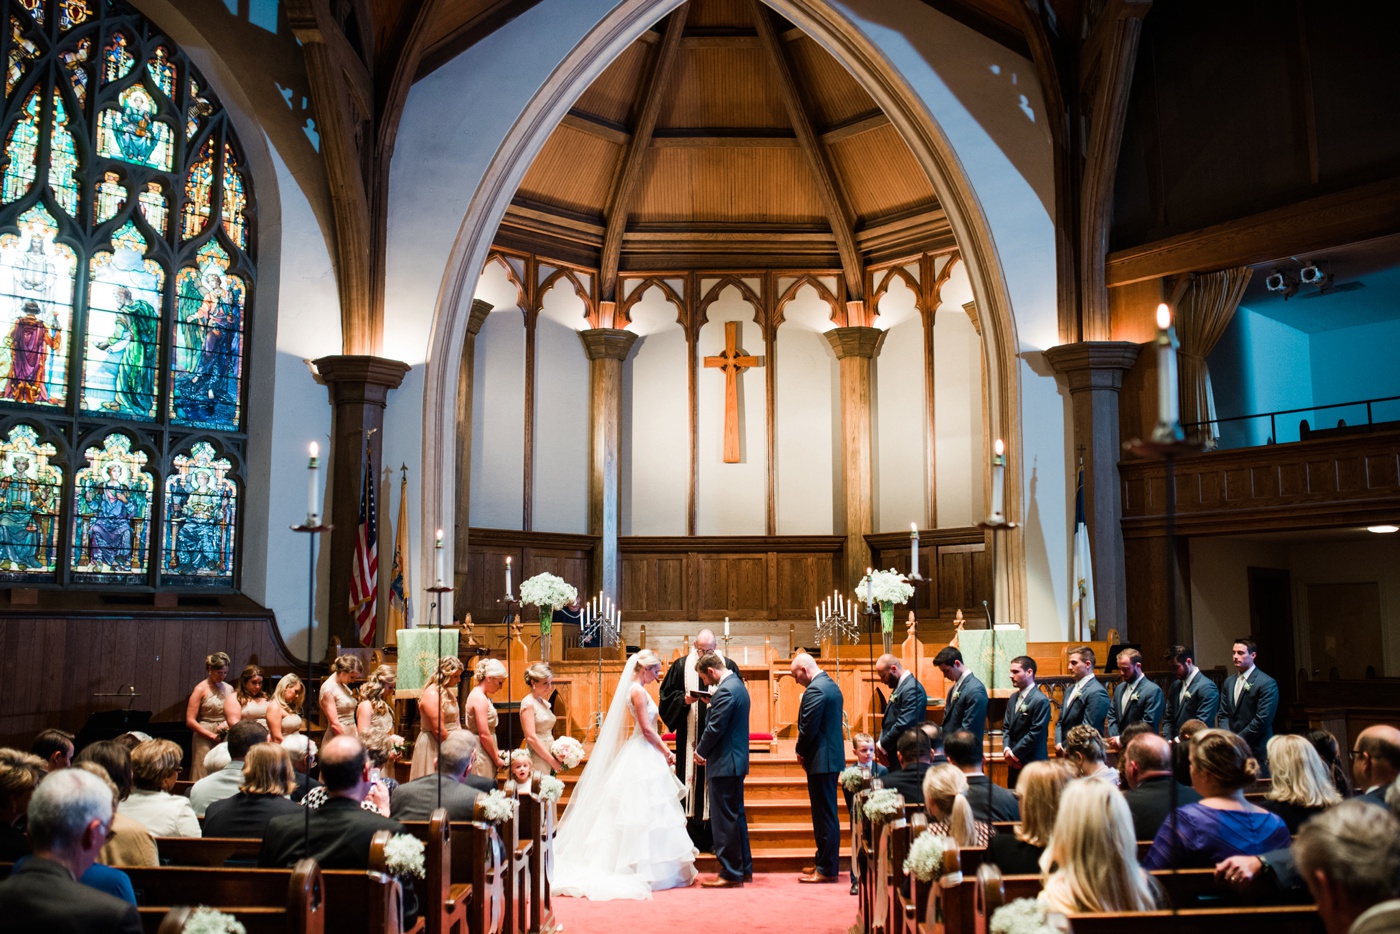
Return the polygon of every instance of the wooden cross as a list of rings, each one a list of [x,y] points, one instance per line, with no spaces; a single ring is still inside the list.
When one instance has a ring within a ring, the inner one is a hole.
[[[739,337],[740,321],[727,321],[725,325],[725,349],[719,356],[704,357],[705,368],[720,368],[724,373],[726,382],[725,401],[725,425],[723,462],[728,463],[740,463],[738,411],[738,377],[745,369],[765,366],[764,358],[760,356],[743,355],[739,348]]]

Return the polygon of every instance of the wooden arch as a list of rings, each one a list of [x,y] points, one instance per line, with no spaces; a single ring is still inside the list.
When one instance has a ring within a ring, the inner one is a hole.
[[[696,307],[691,325],[692,333],[697,334],[707,321],[707,311],[709,306],[719,299],[725,289],[732,285],[739,289],[744,300],[750,303],[755,311],[755,319],[758,323],[763,324],[765,305],[760,295],[738,276],[732,274],[723,276],[708,289]]]
[[[561,279],[567,279],[574,287],[575,294],[584,302],[584,321],[591,321],[595,313],[595,304],[590,290],[584,287],[575,270],[567,267],[559,267],[540,283],[535,295],[534,308],[530,310],[537,313],[541,310],[545,296],[558,284]]]
[[[840,303],[835,294],[817,277],[811,274],[804,274],[788,286],[775,303],[772,326],[775,328],[784,321],[784,307],[794,299],[803,286],[811,285],[821,299],[827,303],[830,309],[829,320],[835,321],[841,309]]]
[[[869,307],[872,313],[878,315],[879,303],[888,291],[893,279],[901,279],[915,296],[915,307],[922,315],[927,316],[929,311],[925,306],[923,291],[919,282],[901,265],[897,265],[888,268],[880,279],[869,300]]]
[[[523,312],[529,308],[530,304],[529,292],[521,278],[517,274],[504,254],[498,251],[492,251],[483,265],[482,275],[487,267],[493,263],[499,264],[505,271],[509,281],[517,288],[517,307]]]
[[[686,323],[686,302],[661,276],[648,276],[639,280],[634,280],[637,284],[618,305],[615,316],[615,327],[624,328],[631,324],[630,310],[638,303],[646,292],[655,287],[661,290],[667,301],[674,305],[677,311],[677,323],[684,327]]]

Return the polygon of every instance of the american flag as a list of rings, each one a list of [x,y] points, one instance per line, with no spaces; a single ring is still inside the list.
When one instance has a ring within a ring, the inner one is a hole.
[[[373,485],[372,463],[367,455],[363,481],[350,593],[350,611],[357,623],[361,644],[368,646],[373,644],[376,629],[378,556],[377,551],[377,514]]]

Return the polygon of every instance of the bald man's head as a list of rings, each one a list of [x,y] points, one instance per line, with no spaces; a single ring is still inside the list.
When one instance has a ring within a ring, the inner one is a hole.
[[[896,687],[903,673],[903,669],[899,659],[892,654],[886,653],[880,656],[876,663],[876,674],[878,678],[892,688]]]
[[[330,796],[350,796],[362,800],[367,789],[368,777],[368,757],[363,743],[355,736],[341,735],[328,740],[321,748],[321,780]]]
[[[717,645],[717,641],[714,631],[707,629],[702,629],[697,634],[694,641],[694,648],[701,654],[715,651]]]
[[[814,659],[809,653],[800,653],[793,657],[791,665],[791,672],[795,680],[804,687],[808,686],[821,670]]]
[[[1171,747],[1161,736],[1151,733],[1140,733],[1129,741],[1123,752],[1126,761],[1125,774],[1130,787],[1136,787],[1144,779],[1154,774],[1171,773]]]
[[[1393,783],[1400,774],[1400,729],[1387,724],[1379,724],[1368,727],[1360,733],[1354,745],[1353,770],[1358,787],[1364,789]]]

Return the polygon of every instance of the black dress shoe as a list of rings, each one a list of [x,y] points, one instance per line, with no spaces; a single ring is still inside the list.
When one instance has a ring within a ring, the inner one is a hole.
[[[850,889],[850,893],[853,897],[858,894],[858,882],[852,881]]]
[[[752,883],[754,879],[753,873],[744,874],[743,881],[747,883]]]

